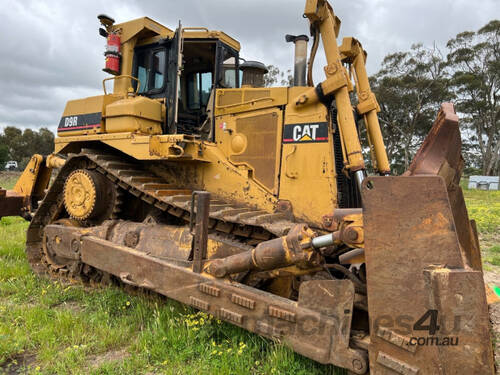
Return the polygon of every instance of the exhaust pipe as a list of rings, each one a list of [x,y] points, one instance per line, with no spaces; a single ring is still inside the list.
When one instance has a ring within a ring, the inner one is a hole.
[[[305,35],[300,35],[296,36],[287,34],[285,37],[286,42],[293,42],[295,45],[294,72],[294,79],[293,86],[306,86],[306,78],[307,56],[307,45],[309,38]]]

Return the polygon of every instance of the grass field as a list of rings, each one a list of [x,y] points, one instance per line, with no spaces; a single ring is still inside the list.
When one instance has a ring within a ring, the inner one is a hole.
[[[323,366],[304,358],[279,344],[211,318],[190,308],[158,296],[132,295],[117,287],[93,289],[78,284],[70,285],[36,277],[31,272],[24,255],[24,234],[27,224],[23,219],[11,217],[0,220],[0,373],[13,374],[21,373],[38,374],[216,374],[342,374],[331,366]],[[480,232],[485,267],[495,270],[500,264],[500,192],[471,191],[465,190],[470,216],[477,220]],[[0,174],[0,186],[11,187],[15,180],[15,175]]]
[[[478,228],[482,251],[484,268],[488,270],[500,272],[500,268],[497,269],[495,266],[500,266],[500,191],[490,191],[468,190],[464,181],[462,185],[470,218],[476,221]]]
[[[23,219],[8,217],[0,220],[0,373],[59,374],[246,374],[343,374],[332,366],[320,365],[299,355],[279,344],[217,320],[166,298],[141,294],[131,295],[117,287],[94,289],[79,285],[69,285],[37,277],[32,274],[24,254],[25,231],[28,225]],[[16,175],[0,173],[0,186],[10,188],[15,183]]]

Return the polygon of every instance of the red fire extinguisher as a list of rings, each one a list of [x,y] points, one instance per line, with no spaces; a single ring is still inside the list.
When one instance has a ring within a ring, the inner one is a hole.
[[[106,58],[104,71],[111,74],[116,75],[120,75],[120,65],[121,47],[121,43],[120,36],[116,33],[109,33],[107,37],[106,50],[104,54]]]

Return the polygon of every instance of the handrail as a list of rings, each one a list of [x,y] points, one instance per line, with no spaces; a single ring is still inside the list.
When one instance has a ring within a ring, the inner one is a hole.
[[[203,30],[207,32],[211,31],[207,28],[205,27],[186,27],[181,29],[184,31],[189,30],[189,31],[196,30]]]
[[[270,97],[265,97],[261,98],[258,98],[247,101],[230,104],[222,106],[220,106],[216,105],[216,108],[219,109],[223,109],[237,106],[251,104],[261,101],[265,101],[269,100],[274,101],[274,98]]]
[[[134,95],[137,95],[139,91],[140,87],[140,81],[138,78],[128,75],[121,75],[117,76],[110,77],[103,79],[103,86],[104,94],[107,95],[107,91],[106,89],[105,82],[109,80],[114,80],[120,78],[129,78],[137,81],[137,87],[135,92]]]

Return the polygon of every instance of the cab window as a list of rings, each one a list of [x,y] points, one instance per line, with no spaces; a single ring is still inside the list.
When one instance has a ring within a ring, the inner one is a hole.
[[[199,109],[206,106],[208,102],[212,86],[212,72],[198,72],[189,74],[187,79],[188,97],[188,109]]]
[[[140,81],[139,93],[146,94],[161,91],[165,84],[166,68],[166,49],[157,50],[146,49],[141,51],[136,51],[136,68],[135,75]]]
[[[148,79],[150,70],[149,67],[148,55],[148,51],[143,51],[137,54],[137,74],[136,76],[140,82],[139,93],[143,93],[148,91]]]
[[[166,50],[161,50],[153,53],[153,76],[154,80],[152,89],[160,89],[163,87],[165,78],[166,58]]]
[[[224,73],[224,86],[227,88],[236,88],[236,70],[234,69],[226,69]]]
[[[237,58],[233,56],[225,59],[222,66],[223,77],[222,88],[238,88],[238,81],[237,70],[238,72]],[[229,51],[224,51],[224,57],[230,56]]]

